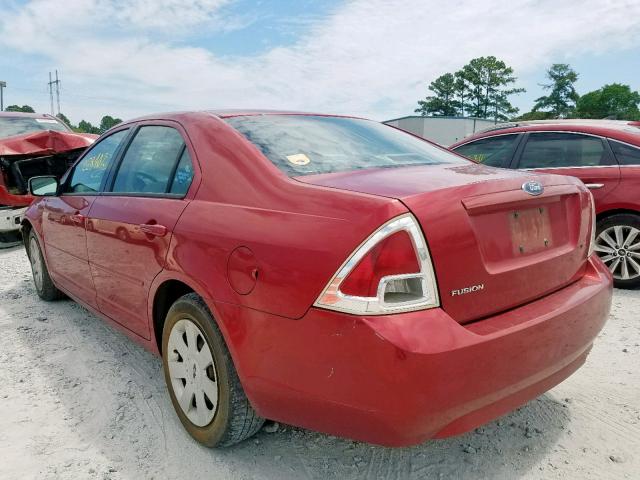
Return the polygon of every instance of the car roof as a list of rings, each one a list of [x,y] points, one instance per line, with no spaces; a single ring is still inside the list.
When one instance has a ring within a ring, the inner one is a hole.
[[[55,116],[48,114],[33,113],[21,112],[12,112],[0,111],[0,117],[21,118],[19,117],[26,118],[49,118],[59,120]]]
[[[480,131],[451,145],[451,149],[480,138],[513,133],[522,133],[532,131],[566,131],[596,135],[616,139],[640,146],[640,121],[601,120],[595,119],[557,119],[553,120],[519,121],[503,123]]]
[[[164,112],[146,115],[125,121],[124,124],[134,123],[139,121],[158,120],[166,119],[178,121],[184,119],[194,118],[202,114],[215,116],[219,118],[228,118],[242,116],[279,115],[323,116],[328,117],[355,118],[363,118],[356,116],[309,112],[290,110],[249,109],[208,109],[206,110],[182,111]]]

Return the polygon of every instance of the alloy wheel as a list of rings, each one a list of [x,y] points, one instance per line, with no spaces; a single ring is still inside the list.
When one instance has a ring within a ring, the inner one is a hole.
[[[617,225],[604,229],[596,238],[595,250],[603,261],[607,266],[616,280],[632,280],[640,277],[640,230],[634,227],[626,225]]]
[[[214,418],[218,404],[218,391],[217,374],[212,352],[201,329],[191,320],[185,318],[177,321],[171,330],[168,342],[168,367],[173,391],[182,411],[193,424],[199,427],[203,427],[209,424]]]

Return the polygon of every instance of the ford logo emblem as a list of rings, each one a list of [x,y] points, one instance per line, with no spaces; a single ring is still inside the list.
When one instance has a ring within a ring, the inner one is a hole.
[[[529,182],[525,182],[522,186],[522,190],[527,193],[531,195],[536,196],[542,194],[544,190],[544,187],[539,182],[535,181],[527,181]]]

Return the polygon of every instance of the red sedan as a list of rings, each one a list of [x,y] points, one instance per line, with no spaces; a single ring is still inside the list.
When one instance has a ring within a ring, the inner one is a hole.
[[[122,123],[101,137],[58,182],[55,177],[32,178],[30,192],[41,197],[28,210],[22,229],[38,295],[48,301],[68,295],[162,357],[169,394],[181,422],[193,437],[207,446],[231,445],[255,433],[266,418],[378,444],[401,446],[464,432],[506,413],[553,387],[582,365],[609,312],[613,287],[610,272],[593,252],[593,203],[588,190],[577,178],[496,169],[480,165],[393,128],[371,121],[348,117],[276,112],[198,112],[154,116]]]
[[[616,288],[635,288],[640,286],[640,193],[640,122],[633,122],[598,120],[554,120],[501,125],[495,128],[464,139],[450,147],[455,151],[481,163],[498,167],[515,168],[545,173],[555,173],[579,177],[592,192],[595,200],[597,219],[596,251],[612,272]]]

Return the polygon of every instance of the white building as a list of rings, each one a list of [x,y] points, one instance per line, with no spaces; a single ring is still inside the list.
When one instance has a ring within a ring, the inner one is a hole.
[[[444,146],[448,146],[463,138],[476,132],[490,127],[496,124],[493,120],[468,117],[435,117],[408,116],[399,118],[388,120],[383,123],[402,129],[419,136]]]

